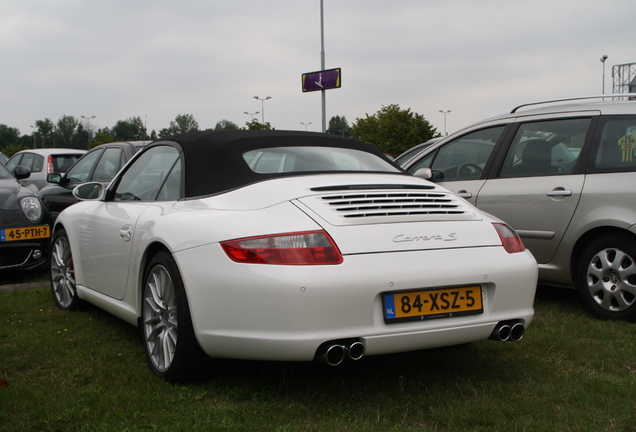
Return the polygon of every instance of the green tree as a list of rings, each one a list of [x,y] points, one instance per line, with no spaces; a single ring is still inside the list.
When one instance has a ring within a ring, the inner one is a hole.
[[[252,121],[248,122],[246,122],[246,128],[244,129],[251,130],[272,130],[272,128],[269,122],[261,123],[258,120],[254,119]]]
[[[190,132],[199,130],[199,126],[192,114],[180,114],[176,116],[175,120],[170,122],[170,127],[160,130],[159,135],[161,137],[165,137],[171,135]]]
[[[74,116],[63,115],[58,121],[52,133],[53,141],[53,147],[66,148],[73,148],[73,138],[77,131],[77,127],[79,126],[79,122]],[[48,142],[46,146],[50,146]]]
[[[350,127],[347,121],[345,116],[334,116],[329,120],[329,124],[326,132],[332,134],[348,138],[351,138],[353,135],[353,130],[351,126]]]
[[[240,128],[238,125],[231,121],[225,119],[218,122],[215,127],[214,130],[239,130]]]
[[[32,141],[35,134],[35,140],[34,140],[36,147],[47,147],[46,143],[50,143],[49,147],[53,146],[54,140],[53,133],[55,129],[55,125],[50,118],[46,118],[42,120],[36,120],[35,124],[36,126],[36,130],[32,136]]]
[[[20,131],[16,128],[10,127],[4,124],[0,124],[0,149],[3,149],[11,145],[18,145],[20,137]]]
[[[371,116],[367,114],[364,119],[358,119],[353,125],[353,131],[356,138],[373,145],[383,152],[397,156],[415,145],[426,141],[437,135],[436,129],[421,115],[413,112],[409,109],[402,110],[396,103],[383,107],[376,113]]]
[[[15,144],[11,144],[1,149],[3,150],[1,151],[6,155],[4,156],[10,157],[12,156],[19,151],[28,149],[28,147],[21,145]]]
[[[108,132],[103,132],[101,129],[100,131],[96,133],[94,138],[92,142],[90,143],[88,147],[89,149],[94,147],[98,145],[114,142],[116,141],[114,137]]]
[[[113,137],[114,141],[130,141],[145,140],[147,136],[146,129],[142,120],[140,117],[132,117],[125,120],[120,120],[110,129],[109,134]]]

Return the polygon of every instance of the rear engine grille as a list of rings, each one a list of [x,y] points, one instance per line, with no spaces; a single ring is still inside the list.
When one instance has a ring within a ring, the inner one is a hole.
[[[358,193],[324,196],[320,198],[331,208],[345,218],[354,218],[425,215],[460,215],[466,213],[462,206],[455,196],[440,192],[413,192],[402,191],[398,192],[378,192]]]

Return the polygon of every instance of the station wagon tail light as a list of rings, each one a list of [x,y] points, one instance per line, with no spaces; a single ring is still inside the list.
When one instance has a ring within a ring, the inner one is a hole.
[[[321,265],[340,264],[343,260],[342,255],[332,239],[323,231],[304,232],[281,234],[247,238],[228,241],[221,244],[227,255],[234,261],[243,263],[290,265]]]
[[[47,160],[47,174],[50,174],[54,172],[53,159],[52,155],[48,155]]]
[[[493,227],[494,226],[502,242],[504,249],[509,253],[515,253],[524,251],[525,247],[521,239],[518,235],[512,228],[505,224],[501,223],[493,223]]]

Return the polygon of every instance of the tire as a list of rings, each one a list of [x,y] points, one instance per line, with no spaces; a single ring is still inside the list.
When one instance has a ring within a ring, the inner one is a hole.
[[[205,357],[197,342],[194,332],[188,304],[183,283],[176,264],[174,260],[168,252],[160,252],[151,259],[144,278],[142,298],[140,328],[147,359],[150,367],[155,374],[170,382],[178,382],[195,378],[201,360]]]
[[[76,310],[82,303],[77,294],[73,259],[69,241],[65,230],[58,230],[53,236],[51,242],[50,261],[50,279],[53,296],[58,308],[66,310]]]
[[[577,271],[577,285],[583,301],[596,316],[603,319],[614,320],[636,321],[636,246],[632,238],[625,235],[615,233],[599,237],[589,244],[582,254]]]

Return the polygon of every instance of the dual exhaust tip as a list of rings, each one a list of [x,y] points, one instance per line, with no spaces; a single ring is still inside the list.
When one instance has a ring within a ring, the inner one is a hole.
[[[515,321],[505,321],[497,324],[495,328],[489,337],[490,340],[505,341],[518,342],[523,338],[525,331],[525,327],[522,323]]]
[[[355,361],[360,360],[364,355],[365,351],[365,347],[361,339],[349,339],[345,340],[331,341],[321,344],[316,353],[315,359],[330,366],[337,366],[347,359]]]

